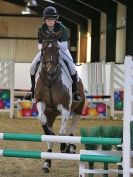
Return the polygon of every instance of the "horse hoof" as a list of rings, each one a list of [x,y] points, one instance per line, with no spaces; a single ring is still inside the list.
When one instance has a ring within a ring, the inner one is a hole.
[[[67,154],[68,153],[75,154],[76,147],[77,146],[73,144],[69,144],[66,149]]]
[[[67,144],[65,143],[61,143],[60,145],[60,149],[61,153],[65,153],[66,152]]]
[[[49,173],[49,169],[51,166],[51,160],[50,159],[46,159],[42,168],[44,173]]]
[[[49,173],[49,168],[44,167],[42,168],[44,173]]]

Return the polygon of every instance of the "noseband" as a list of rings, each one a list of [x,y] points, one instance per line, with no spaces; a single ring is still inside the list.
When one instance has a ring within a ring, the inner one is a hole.
[[[48,65],[51,64],[56,67],[57,67],[61,64],[59,64],[59,59],[54,60],[56,59],[51,60],[53,59],[49,60],[48,59],[45,63],[44,61],[42,67],[46,69],[44,70],[48,70]],[[52,58],[52,57],[51,56],[51,58]]]

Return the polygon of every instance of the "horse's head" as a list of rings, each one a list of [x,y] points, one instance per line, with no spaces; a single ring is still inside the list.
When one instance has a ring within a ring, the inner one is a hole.
[[[42,66],[50,79],[54,78],[55,75],[59,68],[59,49],[57,40],[44,40],[42,46]]]

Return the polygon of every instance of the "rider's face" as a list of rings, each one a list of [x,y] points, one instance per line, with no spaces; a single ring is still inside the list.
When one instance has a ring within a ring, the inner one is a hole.
[[[45,21],[47,25],[47,26],[52,27],[56,24],[55,23],[56,19],[54,18],[47,18],[49,19],[45,19]]]

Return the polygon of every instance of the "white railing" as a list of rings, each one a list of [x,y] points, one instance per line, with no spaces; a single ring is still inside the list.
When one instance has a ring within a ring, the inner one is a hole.
[[[132,100],[133,92],[133,57],[131,56],[127,56],[125,59],[125,70],[124,87],[124,112],[123,129],[123,176],[126,177],[130,177],[132,172],[133,172],[133,168],[131,168],[131,137],[130,124],[132,120],[133,122],[133,104]]]
[[[0,61],[0,89],[4,90],[5,89],[6,89],[10,91],[10,108],[8,109],[0,109],[0,112],[9,112],[10,114],[10,118],[13,118],[14,110],[14,62],[12,61],[11,61],[4,60]]]

